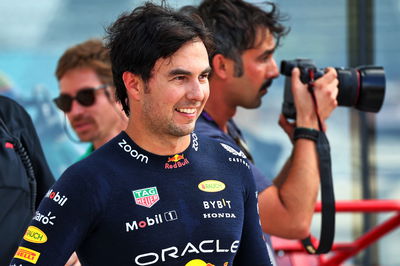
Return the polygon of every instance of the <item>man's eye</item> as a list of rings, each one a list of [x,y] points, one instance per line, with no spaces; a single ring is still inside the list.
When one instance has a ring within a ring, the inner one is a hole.
[[[267,55],[266,55],[260,58],[260,59],[262,62],[266,62],[272,58],[272,56],[273,55],[269,54]]]
[[[200,81],[201,80],[208,79],[209,75],[209,73],[205,73],[207,74],[203,74],[199,76]]]
[[[183,76],[178,76],[174,77],[174,80],[183,80],[187,77]]]

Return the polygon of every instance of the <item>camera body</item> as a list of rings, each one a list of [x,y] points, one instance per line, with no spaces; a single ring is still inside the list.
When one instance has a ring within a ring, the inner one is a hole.
[[[379,112],[384,100],[385,90],[385,75],[383,67],[375,66],[360,66],[355,68],[335,68],[339,82],[338,87],[339,91],[337,96],[338,106],[344,106],[353,107],[361,111],[372,112]],[[324,75],[324,70],[317,68],[312,59],[295,59],[293,60],[282,60],[280,71],[285,76],[284,100],[282,106],[282,114],[287,118],[296,119],[296,112],[293,97],[291,90],[291,73],[294,67],[298,67],[300,71],[300,79],[302,83],[307,84],[311,81],[310,75],[313,71],[314,81]]]

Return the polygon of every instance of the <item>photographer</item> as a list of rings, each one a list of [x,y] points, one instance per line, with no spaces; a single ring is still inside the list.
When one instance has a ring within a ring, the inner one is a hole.
[[[196,129],[200,134],[231,141],[249,157],[250,153],[246,149],[241,133],[232,120],[238,106],[250,109],[260,107],[261,99],[266,93],[273,79],[278,78],[279,72],[273,56],[281,37],[285,35],[287,31],[281,23],[278,11],[272,2],[267,5],[270,11],[266,12],[255,6],[240,0],[204,0],[197,9],[190,7],[185,7],[182,11],[194,16],[200,16],[209,30],[213,32],[216,44],[216,51],[211,58],[212,73],[210,79],[210,97],[201,116],[197,122]],[[317,106],[316,110],[311,96],[306,85],[300,82],[299,71],[296,67],[292,73],[292,91],[297,111],[296,123],[290,123],[282,115],[279,119],[279,124],[293,142],[292,154],[271,185],[267,180],[252,163],[251,166],[259,193],[259,204],[262,227],[265,233],[285,238],[294,239],[302,239],[309,235],[310,226],[319,189],[319,171],[316,150],[316,144],[312,140],[300,138],[294,141],[293,136],[295,127],[319,130],[318,115],[321,120],[323,129],[326,130],[325,121],[337,105],[336,97],[338,92],[338,86],[337,74],[333,68],[327,68],[325,74],[314,82],[314,90]]]

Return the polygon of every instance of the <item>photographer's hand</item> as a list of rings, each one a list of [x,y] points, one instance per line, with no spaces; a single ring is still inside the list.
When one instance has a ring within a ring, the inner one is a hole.
[[[313,128],[319,130],[318,119],[318,115],[322,124],[322,130],[326,131],[326,126],[325,121],[336,107],[337,103],[336,97],[338,92],[337,84],[338,86],[337,73],[333,68],[327,68],[327,72],[320,78],[314,81],[313,85],[316,102],[317,110],[316,109],[311,93],[308,90],[308,85],[303,84],[300,80],[300,72],[298,68],[294,68],[292,72],[292,91],[297,112],[296,123],[298,127]],[[317,115],[316,110],[319,114]]]
[[[279,126],[283,129],[288,136],[290,140],[292,143],[293,145],[293,141],[294,131],[296,127],[296,123],[295,122],[291,122],[287,120],[285,116],[282,114],[280,114],[279,120],[278,122]]]
[[[318,113],[323,127],[323,131],[326,131],[326,124],[325,122],[332,112],[338,105],[337,99],[338,89],[338,84],[337,73],[335,69],[331,67],[325,69],[325,74],[314,82],[314,92],[315,98],[317,102],[318,108]]]

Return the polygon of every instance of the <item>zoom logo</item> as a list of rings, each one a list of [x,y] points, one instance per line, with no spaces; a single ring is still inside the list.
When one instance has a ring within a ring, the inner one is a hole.
[[[136,159],[141,161],[142,162],[148,163],[148,157],[144,155],[139,153],[138,151],[134,149],[128,144],[127,143],[125,139],[121,139],[123,140],[120,142],[118,142],[118,145],[126,152],[130,154],[130,156]]]

